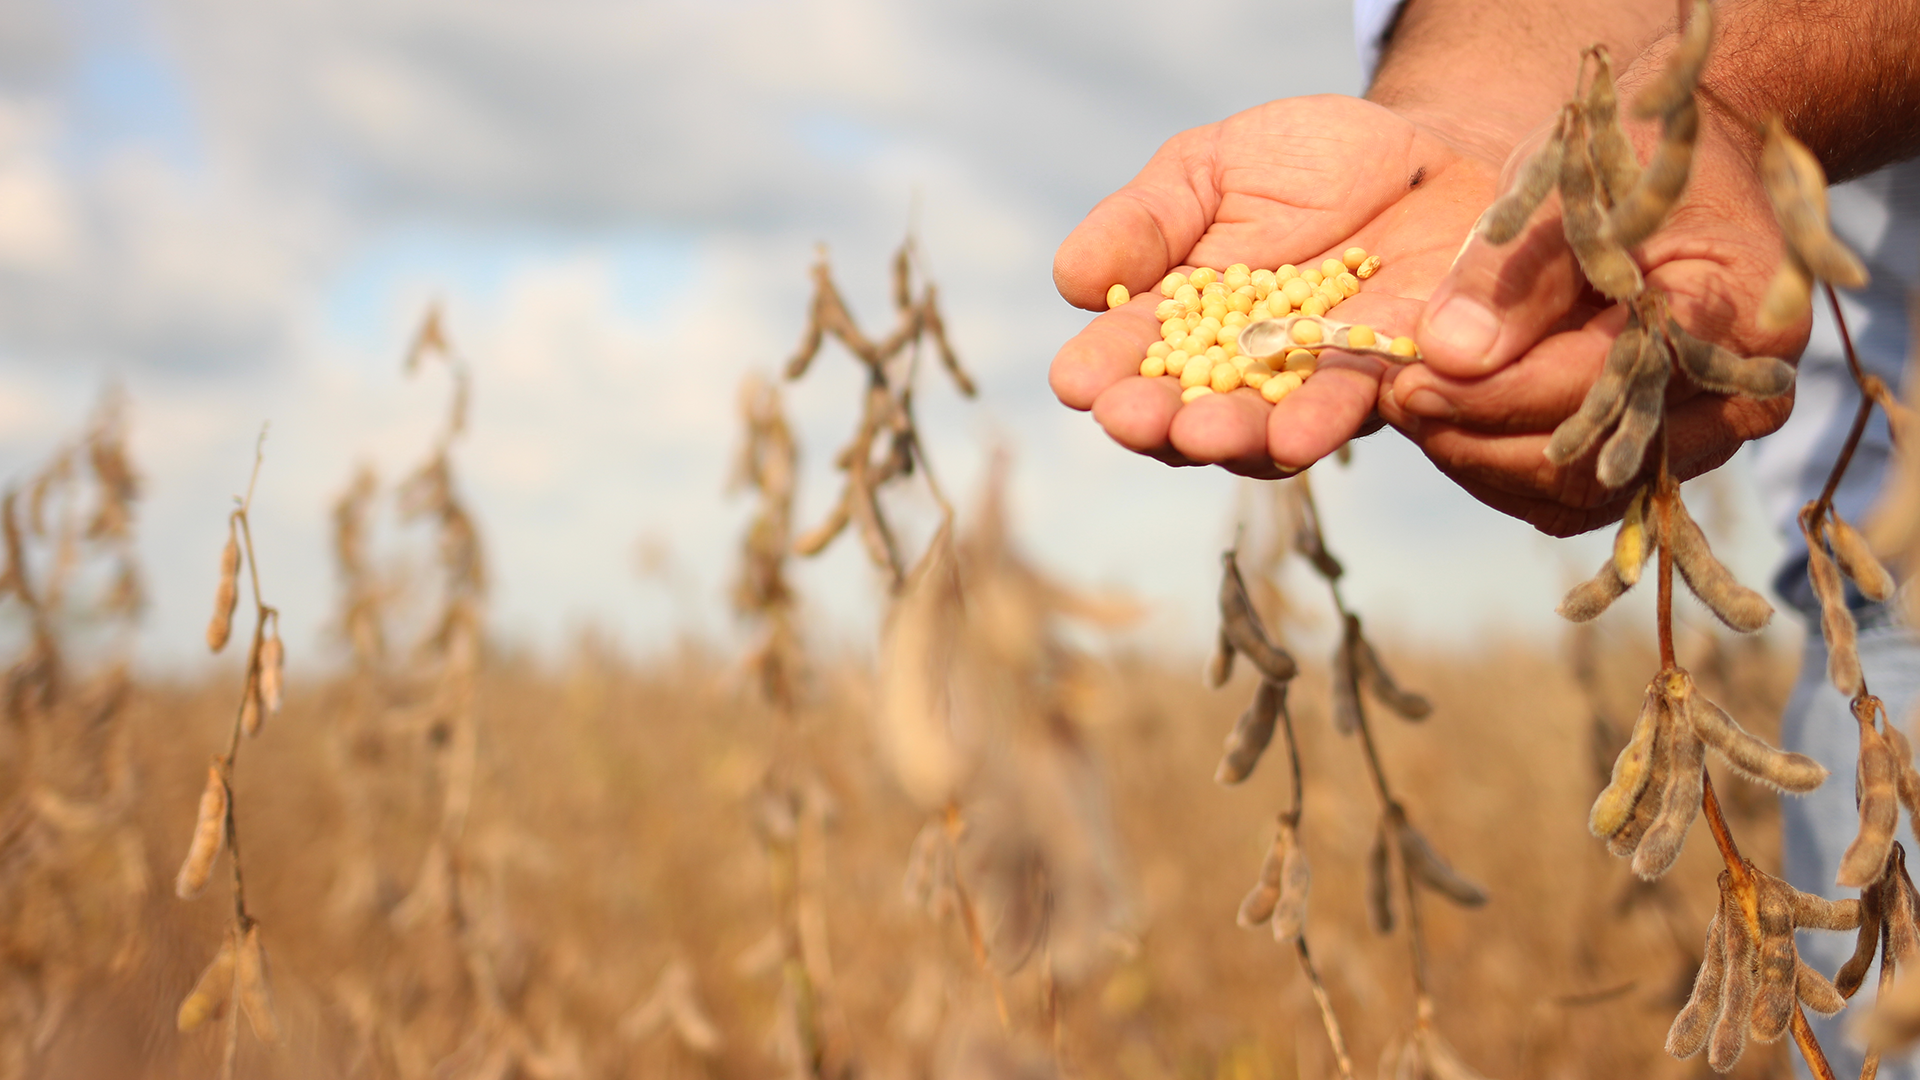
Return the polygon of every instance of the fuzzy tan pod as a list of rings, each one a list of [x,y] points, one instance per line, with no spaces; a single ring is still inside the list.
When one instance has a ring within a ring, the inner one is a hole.
[[[1713,32],[1712,10],[1707,0],[1693,0],[1687,23],[1665,68],[1640,93],[1634,102],[1633,114],[1640,119],[1665,118],[1693,101],[1693,95],[1711,47]]]
[[[228,538],[221,554],[219,583],[216,590],[215,609],[207,629],[206,638],[210,650],[217,653],[222,650],[230,637],[232,621],[238,598],[238,572],[240,564],[240,551],[234,526],[230,520]]]
[[[1762,595],[1738,582],[1714,555],[1708,542],[1680,498],[1671,499],[1672,521],[1666,540],[1670,543],[1675,563],[1690,590],[1728,627],[1744,634],[1761,630],[1771,619],[1774,610]]]
[[[1585,104],[1590,131],[1589,150],[1594,161],[1603,199],[1610,205],[1621,201],[1637,184],[1641,171],[1635,152],[1619,121],[1617,92],[1612,72],[1610,53],[1604,45],[1594,45],[1588,52],[1594,67]]]
[[[1562,156],[1559,186],[1562,202],[1564,236],[1588,281],[1599,291],[1614,300],[1624,302],[1638,297],[1645,287],[1641,271],[1626,249],[1613,238],[1598,198],[1596,173],[1586,150],[1586,124],[1582,108],[1574,107],[1569,114],[1566,152]]]
[[[1639,356],[1625,392],[1625,405],[1613,434],[1603,444],[1596,468],[1597,479],[1608,488],[1620,488],[1640,474],[1648,447],[1661,425],[1664,415],[1666,389],[1671,373],[1668,350],[1662,335],[1650,334]]]
[[[1614,560],[1610,556],[1593,577],[1575,586],[1563,599],[1556,609],[1556,613],[1571,622],[1582,623],[1597,617],[1630,588],[1629,584],[1621,578]]]
[[[235,976],[240,1004],[256,1037],[262,1042],[271,1044],[278,1041],[279,1029],[273,1009],[266,954],[259,936],[258,924],[248,928],[236,957]]]
[[[1765,399],[1779,396],[1792,388],[1796,371],[1790,364],[1773,357],[1741,357],[1725,348],[1695,337],[1670,318],[1667,323],[1667,333],[1675,348],[1676,361],[1688,377],[1705,389],[1718,393]]]
[[[1665,875],[1679,856],[1691,826],[1698,816],[1703,788],[1705,744],[1687,724],[1675,724],[1671,744],[1667,785],[1659,811],[1636,847],[1631,865],[1636,874],[1647,881]]]
[[[1860,694],[1863,678],[1857,648],[1857,625],[1845,599],[1844,586],[1837,566],[1826,550],[1810,514],[1815,505],[1810,502],[1801,515],[1802,532],[1808,546],[1810,583],[1821,606],[1821,629],[1827,647],[1829,680],[1844,695],[1850,698]]]
[[[1688,672],[1676,670],[1667,675],[1666,693],[1675,710],[1684,716],[1696,734],[1745,777],[1779,790],[1802,794],[1818,789],[1830,773],[1825,767],[1809,756],[1776,748],[1748,732],[1716,704],[1698,692]]]
[[[1386,669],[1372,646],[1360,631],[1357,616],[1348,615],[1354,624],[1354,662],[1360,683],[1379,701],[1395,714],[1408,721],[1421,721],[1432,713],[1432,705],[1424,695],[1400,688]]]
[[[1656,231],[1679,200],[1688,182],[1699,123],[1698,110],[1690,98],[1666,118],[1661,139],[1653,157],[1633,188],[1622,197],[1607,219],[1607,226],[1615,243],[1628,248],[1636,247]]]
[[[1613,563],[1617,576],[1629,587],[1637,583],[1645,563],[1654,550],[1654,530],[1650,529],[1646,514],[1649,488],[1642,488],[1632,499],[1616,534],[1613,549]]]
[[[1834,237],[1829,228],[1826,176],[1812,152],[1786,131],[1777,115],[1768,120],[1761,161],[1761,177],[1788,248],[1813,275],[1843,288],[1858,289],[1868,284],[1868,274],[1856,256]]]
[[[180,899],[193,899],[204,889],[225,839],[229,796],[220,761],[217,757],[209,767],[188,852],[177,874],[175,892]]]
[[[1546,447],[1545,456],[1551,464],[1564,465],[1587,453],[1616,422],[1626,405],[1628,385],[1649,342],[1649,334],[1630,313],[1630,321],[1611,345],[1601,372],[1576,411],[1555,429]]]
[[[1230,549],[1222,553],[1222,576],[1217,599],[1221,620],[1221,632],[1237,653],[1245,656],[1267,679],[1282,682],[1292,679],[1298,672],[1297,664],[1287,652],[1273,643],[1262,626],[1237,565],[1236,553]]]
[[[266,713],[277,714],[282,706],[284,647],[278,634],[277,618],[275,627],[261,647],[259,687],[260,699]]]
[[[1300,842],[1294,825],[1283,818],[1276,843],[1283,849],[1279,874],[1277,899],[1272,915],[1272,931],[1276,941],[1288,943],[1298,939],[1304,930],[1311,880],[1311,873],[1304,847]]]
[[[1799,258],[1789,249],[1776,271],[1762,300],[1757,322],[1760,329],[1769,331],[1785,329],[1811,316],[1812,273]]]
[[[1490,207],[1481,220],[1480,229],[1486,240],[1496,246],[1506,244],[1516,237],[1547,194],[1558,185],[1564,150],[1568,113],[1563,110],[1548,141],[1531,155],[1522,168],[1513,188]]]
[[[1890,855],[1898,823],[1897,764],[1894,750],[1875,727],[1873,708],[1855,710],[1859,734],[1859,754],[1856,778],[1859,824],[1856,836],[1843,855],[1835,883],[1841,887],[1864,888],[1881,877]]]
[[[1435,851],[1427,840],[1414,826],[1402,819],[1397,826],[1398,841],[1406,871],[1412,880],[1461,906],[1477,907],[1486,904],[1487,895],[1482,888],[1456,871]]]
[[[1656,736],[1664,715],[1664,703],[1656,688],[1650,687],[1627,744],[1616,757],[1609,784],[1596,799],[1590,812],[1590,831],[1598,838],[1611,837],[1624,826],[1647,787],[1651,773]]]
[[[1896,584],[1891,574],[1872,552],[1864,537],[1835,512],[1830,512],[1824,524],[1824,536],[1840,570],[1854,582],[1864,596],[1876,603],[1890,600],[1896,590]]]
[[[176,1014],[176,1027],[181,1033],[191,1032],[208,1020],[221,1015],[230,1003],[235,982],[236,950],[230,933],[223,941],[213,960],[203,970],[188,995],[181,1001]]]
[[[1666,1052],[1676,1058],[1686,1059],[1703,1050],[1720,1013],[1726,975],[1727,944],[1724,900],[1721,909],[1713,917],[1708,926],[1704,957],[1698,970],[1690,997],[1671,1025],[1665,1044]]]
[[[1368,853],[1366,894],[1371,923],[1379,934],[1391,933],[1395,922],[1392,895],[1391,853],[1387,822],[1384,817],[1379,824],[1374,842]]]
[[[1270,742],[1278,720],[1285,708],[1286,684],[1267,679],[1262,681],[1253,700],[1238,720],[1226,740],[1222,758],[1216,768],[1215,782],[1228,785],[1241,783],[1251,773]]]

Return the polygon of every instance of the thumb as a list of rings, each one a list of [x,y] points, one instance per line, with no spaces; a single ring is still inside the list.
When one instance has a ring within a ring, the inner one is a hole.
[[[1448,273],[1430,297],[1414,333],[1426,363],[1440,374],[1456,378],[1478,378],[1498,370],[1524,354],[1567,316],[1580,296],[1585,281],[1565,240],[1559,213],[1539,217],[1515,240],[1498,247],[1487,241],[1476,226]]]

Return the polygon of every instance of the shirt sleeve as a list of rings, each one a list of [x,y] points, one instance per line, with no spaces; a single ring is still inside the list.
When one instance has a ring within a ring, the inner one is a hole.
[[[1356,51],[1363,70],[1363,83],[1370,84],[1379,62],[1383,38],[1405,0],[1354,0],[1354,34]]]

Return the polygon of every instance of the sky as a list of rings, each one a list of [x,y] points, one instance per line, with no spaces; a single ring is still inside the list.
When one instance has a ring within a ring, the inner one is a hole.
[[[910,227],[942,298],[951,337],[982,391],[965,403],[932,371],[919,393],[930,458],[967,504],[997,446],[1012,453],[1015,520],[1027,550],[1064,581],[1131,592],[1154,614],[1131,634],[1197,656],[1208,646],[1216,562],[1248,484],[1217,470],[1174,470],[1124,452],[1046,390],[1048,359],[1086,320],[1052,289],[1051,253],[1088,207],[1129,178],[1167,137],[1277,96],[1361,90],[1347,5],[1256,2],[887,3],[882,0],[65,0],[0,0],[0,482],[17,483],[78,427],[109,384],[131,399],[132,456],[145,481],[137,528],[151,595],[140,644],[143,664],[190,668],[211,600],[226,512],[245,483],[263,424],[266,458],[252,516],[267,597],[283,610],[292,665],[337,661],[328,508],[363,463],[390,483],[424,455],[445,408],[444,372],[401,373],[404,346],[431,301],[473,374],[473,416],[455,463],[488,545],[496,638],[550,656],[589,626],[643,654],[691,635],[722,644],[740,640],[722,602],[748,500],[725,491],[736,438],[735,388],[747,372],[775,373],[805,325],[809,265],[823,243],[856,316],[869,329],[887,324],[886,260]],[[1332,543],[1352,568],[1348,597],[1388,632],[1457,646],[1472,636],[1553,631],[1557,594],[1600,561],[1605,537],[1554,542],[1471,501],[1390,430],[1357,443],[1351,468],[1315,470]],[[830,458],[852,430],[859,383],[853,363],[832,348],[786,397],[804,450],[799,525],[822,517],[839,489]],[[835,647],[870,643],[881,590],[850,542],[795,572],[814,627]],[[1717,494],[1734,524],[1721,545],[1743,579],[1760,581],[1777,555],[1738,461]],[[925,496],[905,496],[906,519],[926,520]]]

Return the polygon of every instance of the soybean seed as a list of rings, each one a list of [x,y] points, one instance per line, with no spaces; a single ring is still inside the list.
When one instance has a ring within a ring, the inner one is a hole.
[[[1116,309],[1128,303],[1131,298],[1124,284],[1116,283],[1107,290],[1106,299],[1109,310]]]

